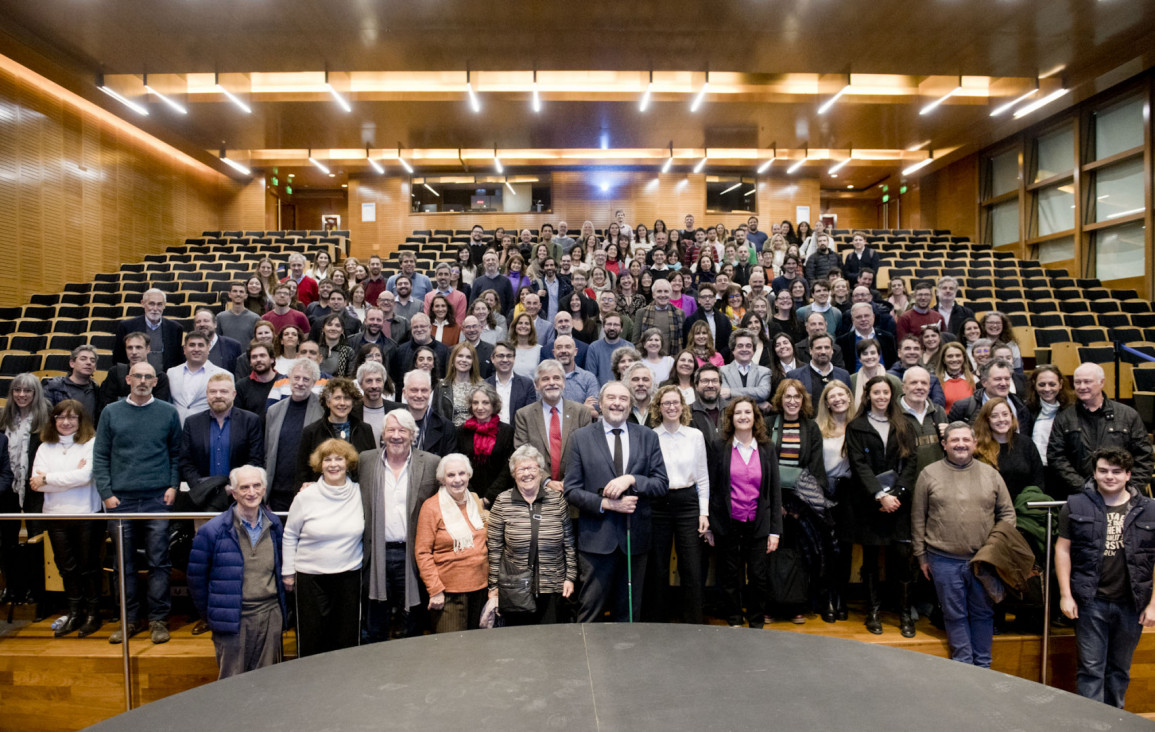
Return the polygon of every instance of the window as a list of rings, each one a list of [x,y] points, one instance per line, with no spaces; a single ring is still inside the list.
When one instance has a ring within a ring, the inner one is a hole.
[[[1145,228],[1142,222],[1135,222],[1100,231],[1095,233],[1096,275],[1100,280],[1109,280],[1142,277],[1145,271],[1145,251],[1144,242]]]
[[[1144,119],[1144,100],[1139,96],[1113,106],[1094,112],[1094,159],[1099,160],[1143,145]]]
[[[1068,183],[1056,187],[1044,189],[1038,192],[1036,202],[1036,209],[1038,224],[1037,236],[1044,236],[1073,229],[1075,225],[1075,197],[1073,191],[1073,184]]]
[[[1075,241],[1073,235],[1049,241],[1039,244],[1037,258],[1040,263],[1043,264],[1074,259],[1075,253]]]
[[[454,212],[484,213],[489,212],[549,212],[552,206],[551,191],[552,176],[548,172],[540,174],[530,174],[503,176],[467,175],[424,176],[410,178],[412,211],[425,213]]]
[[[989,210],[991,230],[991,246],[998,246],[1019,242],[1019,215],[1017,199],[993,206]]]
[[[991,186],[990,197],[994,197],[1017,190],[1019,177],[1018,162],[1018,150],[1012,150],[990,159],[991,171]]]
[[[708,176],[706,182],[706,207],[708,212],[728,213],[732,212],[751,213],[756,213],[757,186],[753,177],[725,176]]]
[[[1143,175],[1144,167],[1142,157],[1130,160],[1097,170],[1094,175],[1095,209],[1095,222],[1103,222],[1144,211],[1144,179]]]
[[[1038,138],[1036,144],[1037,167],[1033,183],[1062,174],[1072,172],[1074,168],[1074,148],[1073,127],[1069,125],[1064,128]]]

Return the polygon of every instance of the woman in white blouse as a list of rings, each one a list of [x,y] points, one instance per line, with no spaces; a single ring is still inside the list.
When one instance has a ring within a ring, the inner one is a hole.
[[[304,485],[293,501],[284,528],[282,570],[285,590],[296,590],[298,630],[298,652],[301,657],[358,645],[360,631],[360,599],[364,513],[359,486],[348,477],[348,471],[356,469],[359,454],[348,442],[334,438],[323,441],[309,458],[310,468],[322,475],[318,482]]]
[[[827,584],[837,620],[847,620],[848,614],[845,599],[851,568],[851,555],[853,544],[848,523],[852,514],[848,512],[851,470],[845,447],[846,427],[855,408],[853,395],[849,387],[841,381],[834,380],[825,387],[819,399],[816,420],[823,438],[823,455],[828,485],[834,488],[832,494],[836,503],[832,511],[835,524],[835,536],[837,543],[835,558],[828,570]]]
[[[68,398],[58,403],[41,432],[41,443],[34,458],[29,485],[31,489],[44,494],[43,512],[62,514],[98,514],[101,510],[101,501],[92,479],[92,459],[95,429],[82,404]],[[50,521],[48,530],[56,565],[60,573],[69,605],[69,613],[54,634],[56,638],[79,630],[79,637],[86,637],[100,628],[99,609],[102,580],[101,552],[105,537],[104,521]]]
[[[648,621],[666,621],[670,606],[668,582],[671,544],[676,548],[680,581],[683,592],[682,615],[684,623],[699,624],[703,622],[702,600],[703,586],[701,541],[714,545],[709,529],[709,477],[705,439],[700,431],[690,426],[691,411],[677,386],[669,385],[660,388],[650,404],[650,422],[661,424],[656,428],[669,480],[669,494],[652,501],[652,544],[642,618]]]

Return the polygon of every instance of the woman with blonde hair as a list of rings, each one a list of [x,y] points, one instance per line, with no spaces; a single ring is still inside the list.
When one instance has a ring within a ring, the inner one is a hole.
[[[831,622],[829,605],[833,605],[835,620],[848,620],[846,597],[850,578],[853,543],[853,513],[850,509],[853,488],[851,468],[845,445],[846,429],[855,412],[853,391],[844,383],[835,379],[825,387],[819,397],[816,422],[822,435],[822,451],[829,491],[835,502],[831,515],[834,521],[835,559],[828,567],[827,584],[831,595],[827,608],[822,611],[823,621]]]

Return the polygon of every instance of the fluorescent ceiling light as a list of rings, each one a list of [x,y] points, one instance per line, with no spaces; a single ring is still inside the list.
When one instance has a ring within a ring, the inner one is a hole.
[[[834,175],[849,163],[852,158],[849,157],[837,163],[829,169],[828,174]]]
[[[400,164],[408,173],[413,174],[413,169],[399,154],[398,160]]]
[[[1036,88],[1020,96],[1012,101],[1000,106],[991,112],[989,116],[994,117],[1000,116],[1030,97],[1036,94],[1039,90]]]
[[[440,197],[440,194],[435,190],[427,183],[423,183],[423,186],[432,193],[436,196]]]
[[[1034,102],[1018,110],[1014,114],[1014,118],[1018,119],[1031,113],[1063,96],[1070,91],[1064,88],[1051,93],[1045,97]]]
[[[693,170],[694,173],[699,173],[703,169],[707,162],[709,156],[704,156],[695,166]]]
[[[509,182],[507,179],[504,183],[506,187],[510,190],[511,193],[516,194],[515,190]]]
[[[149,92],[158,97],[159,99],[176,112],[183,115],[187,115],[187,108],[177,102],[169,97],[157,91],[146,83],[144,88]]]
[[[772,157],[759,166],[757,170],[757,174],[763,174],[770,168],[772,164],[776,159],[776,157]]]
[[[117,100],[138,114],[145,116],[149,116],[149,111],[144,106],[130,100],[123,96],[117,92],[101,83],[97,86],[103,92]]]
[[[318,160],[311,155],[311,151],[309,151],[309,155],[308,159],[310,163],[311,163],[323,172],[330,175],[330,169]]]
[[[850,86],[848,83],[829,99],[820,106],[817,111],[819,115],[825,114],[838,100],[845,92],[849,90]]]
[[[472,87],[471,82],[467,82],[467,86],[466,88],[470,103],[473,112],[478,113],[481,109],[479,99]]]
[[[327,88],[337,103],[346,113],[350,113],[352,109],[348,101],[330,84],[326,83]]]
[[[231,159],[222,154],[220,158],[223,162],[231,167],[235,170],[244,175],[251,175],[251,170],[238,162]]]
[[[541,101],[535,71],[532,89],[532,110],[536,113],[540,113],[541,109]]]
[[[652,78],[647,86],[639,103],[639,111],[644,112],[646,111],[650,102],[652,87]]]
[[[738,188],[742,185],[741,182],[739,182],[722,191],[719,195],[724,195]]]
[[[787,169],[787,173],[792,175],[803,166],[807,159],[808,158],[804,157],[793,164]]]
[[[367,161],[370,166],[376,173],[380,174],[384,174],[385,171],[383,166],[379,163],[367,155]]]
[[[218,83],[217,87],[220,92],[246,114],[251,114],[252,110],[250,106],[237,97]]]
[[[963,89],[960,85],[956,87],[941,97],[933,101],[926,105],[920,110],[919,114],[924,115],[928,114],[942,104],[948,99]]]
[[[902,171],[902,175],[910,175],[935,161],[932,155],[923,160],[908,167]]]
[[[661,170],[662,173],[667,173],[670,169],[674,160],[672,154],[666,159],[666,160],[663,164]]]
[[[757,191],[756,187],[755,187],[743,194],[745,198],[751,195],[752,195]]]
[[[709,84],[708,80],[703,83],[703,85],[701,89],[694,99],[690,107],[690,112],[695,112],[699,109],[705,98],[708,90]]]
[[[494,163],[496,170],[498,174],[502,174],[504,172],[504,168],[501,162],[499,157],[495,154],[494,159]]]

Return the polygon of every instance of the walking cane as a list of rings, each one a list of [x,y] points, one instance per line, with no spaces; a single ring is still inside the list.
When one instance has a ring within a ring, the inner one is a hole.
[[[631,625],[634,621],[633,615],[632,586],[632,562],[631,539],[631,515],[627,512],[626,517],[627,562],[627,583],[628,605],[628,621]]]

